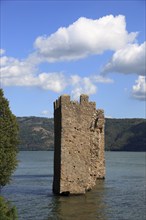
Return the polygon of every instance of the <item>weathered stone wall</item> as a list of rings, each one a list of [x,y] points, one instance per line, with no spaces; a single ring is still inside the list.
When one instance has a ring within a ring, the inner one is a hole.
[[[70,101],[70,96],[66,95],[62,95],[54,104],[54,119],[55,139],[54,162],[54,174],[53,189],[54,193],[61,194],[81,194],[90,189],[95,185],[97,178],[104,178],[105,174],[104,142],[104,111],[99,109],[97,111],[95,102],[88,102],[88,95],[80,95],[80,103],[74,101]]]

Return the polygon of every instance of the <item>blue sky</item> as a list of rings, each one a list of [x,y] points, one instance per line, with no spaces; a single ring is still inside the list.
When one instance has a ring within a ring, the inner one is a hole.
[[[141,0],[137,1],[110,1],[42,1],[13,1],[1,0],[1,7],[1,76],[0,80],[5,96],[9,101],[12,112],[17,116],[28,116],[53,117],[53,103],[61,94],[69,94],[72,99],[78,99],[80,94],[85,93],[89,95],[91,101],[96,101],[97,108],[103,108],[105,112],[105,117],[120,118],[145,118],[145,99],[146,95],[145,70],[145,1]]]

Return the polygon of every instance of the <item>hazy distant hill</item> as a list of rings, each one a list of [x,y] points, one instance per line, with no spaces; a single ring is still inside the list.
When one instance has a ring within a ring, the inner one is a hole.
[[[144,119],[106,119],[105,128],[105,144],[106,150],[127,151],[146,151],[146,120]],[[20,130],[20,147],[19,145],[20,150],[52,150],[53,148],[54,142],[54,132],[53,128],[54,124],[53,119],[44,118],[36,117],[18,117],[17,119],[19,124]]]
[[[106,119],[105,132],[105,142],[106,150],[112,150],[133,151],[146,151],[146,120],[144,119]]]
[[[20,150],[49,150],[53,149],[54,143],[54,123],[53,119],[44,118],[36,117],[19,117],[17,118],[19,125],[20,147],[19,145]]]

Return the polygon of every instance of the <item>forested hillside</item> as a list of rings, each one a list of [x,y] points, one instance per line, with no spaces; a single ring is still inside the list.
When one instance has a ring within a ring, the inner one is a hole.
[[[52,150],[54,145],[54,123],[53,119],[44,118],[36,117],[19,117],[17,118],[19,125],[19,136],[20,142],[19,149],[22,150]]]
[[[146,151],[146,120],[144,119],[106,119],[105,132],[105,142],[106,150],[112,150],[133,151]]]
[[[105,128],[105,148],[106,150],[123,151],[146,151],[146,120],[144,119],[106,119]],[[20,142],[19,149],[22,150],[51,150],[53,149],[54,141],[54,132],[53,128],[54,124],[53,119],[44,118],[36,117],[19,117],[17,118],[19,125],[20,130],[19,132]]]

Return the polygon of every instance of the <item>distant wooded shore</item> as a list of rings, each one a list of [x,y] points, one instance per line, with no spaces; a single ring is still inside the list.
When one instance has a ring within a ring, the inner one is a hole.
[[[105,150],[108,151],[146,151],[146,119],[135,118],[125,119],[115,119],[105,118]],[[54,150],[54,122],[53,118],[35,117],[16,117],[19,125],[19,145],[18,147],[20,151],[23,150],[29,151],[30,150]]]

